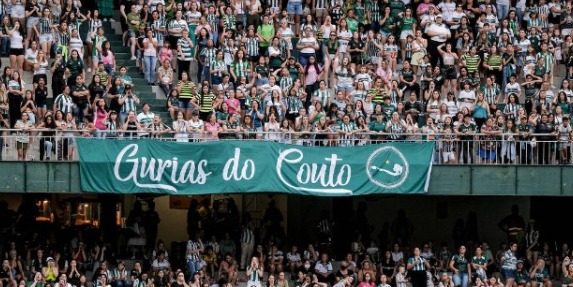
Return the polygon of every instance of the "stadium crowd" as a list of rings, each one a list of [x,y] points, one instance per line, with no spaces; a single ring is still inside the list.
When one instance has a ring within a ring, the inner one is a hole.
[[[573,275],[572,251],[567,243],[551,245],[532,218],[527,225],[516,208],[497,225],[508,235],[508,241],[500,244],[497,249],[490,248],[487,242],[475,240],[469,220],[467,226],[456,224],[453,229],[455,249],[450,249],[453,244],[443,243],[438,246],[430,240],[419,245],[411,242],[412,224],[407,218],[398,216],[391,225],[394,238],[384,237],[375,238],[359,232],[360,224],[355,225],[356,231],[349,227],[340,227],[356,236],[348,246],[337,245],[345,255],[336,261],[331,259],[327,242],[340,242],[333,234],[334,224],[325,216],[317,223],[315,241],[301,243],[300,248],[288,240],[280,226],[282,217],[272,200],[262,220],[256,226],[249,216],[240,224],[233,201],[227,198],[225,203],[216,201],[211,208],[209,199],[200,203],[193,199],[188,210],[187,229],[189,240],[179,249],[173,243],[169,253],[156,230],[160,220],[151,200],[149,209],[144,211],[139,203],[131,210],[126,222],[129,230],[127,248],[119,247],[118,242],[103,242],[101,237],[84,229],[74,230],[70,233],[58,227],[53,234],[23,229],[22,233],[6,232],[2,234],[2,266],[0,270],[0,284],[4,287],[190,287],[232,286],[283,287],[290,286],[335,287],[434,287],[525,287],[552,286],[554,281],[561,286],[571,286]]]
[[[483,0],[451,1],[411,0],[268,0],[197,1],[131,0],[99,0],[95,3],[72,0],[10,0],[1,3],[1,54],[10,58],[0,80],[0,127],[14,129],[19,160],[25,160],[32,135],[41,134],[40,159],[71,159],[75,147],[74,136],[106,138],[163,137],[170,133],[179,141],[231,138],[255,138],[311,145],[345,146],[392,140],[440,139],[440,162],[473,162],[570,163],[572,132],[570,121],[573,77],[573,14],[571,1]],[[135,64],[149,85],[157,87],[165,105],[153,106],[138,97],[127,66],[120,66],[103,24],[120,21],[124,46],[129,47],[129,64]],[[22,77],[32,73],[32,88],[26,89]],[[159,113],[168,109],[170,118],[162,119]],[[113,6],[119,7],[119,19],[114,19]]]

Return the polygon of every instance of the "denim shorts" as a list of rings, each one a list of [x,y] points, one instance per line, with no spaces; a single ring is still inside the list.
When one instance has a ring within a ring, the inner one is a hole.
[[[516,270],[512,269],[508,269],[502,268],[501,270],[502,274],[505,279],[506,280],[511,279],[515,279],[516,275]]]
[[[353,90],[353,87],[351,86],[346,85],[342,86],[337,86],[337,91],[344,91],[342,92],[346,91],[349,92]]]
[[[302,15],[303,13],[302,5],[302,1],[292,2],[294,1],[289,1],[287,5],[287,10],[288,14],[298,15]]]
[[[179,109],[193,109],[193,105],[190,103],[190,99],[179,99]]]

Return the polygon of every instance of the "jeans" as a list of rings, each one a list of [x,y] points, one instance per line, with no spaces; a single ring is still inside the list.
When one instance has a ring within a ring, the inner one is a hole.
[[[523,10],[520,8],[516,8],[516,14],[518,21],[518,23],[521,23],[523,20]]]
[[[104,70],[112,77],[114,77],[114,75],[113,66],[110,64],[105,64],[104,66]]]
[[[44,147],[45,151],[46,159],[50,159],[51,157],[52,152],[53,144],[51,141],[47,140],[45,141],[44,142]]]
[[[167,98],[169,94],[169,91],[175,87],[173,83],[169,84],[169,86],[166,85],[162,82],[160,82],[158,86],[161,88]]]
[[[255,86],[263,86],[270,83],[269,82],[269,81],[267,77],[263,77],[263,75],[261,78],[256,80],[255,84],[257,85]]]
[[[499,4],[497,4],[497,10],[498,18],[500,21],[508,16],[509,10],[509,5]]]
[[[86,109],[88,105],[87,102],[82,102],[84,101],[77,103],[73,109],[73,113],[76,118],[76,121],[81,123],[82,122],[83,122],[85,114],[85,109]]]
[[[509,77],[513,74],[515,74],[515,72],[510,65],[507,65],[503,67],[503,72],[502,87],[505,87],[508,81],[509,81]]]
[[[299,57],[299,61],[300,63],[303,67],[307,65],[309,61],[310,56],[315,56],[317,54],[313,53],[300,53]]]
[[[155,81],[155,70],[157,61],[157,57],[155,56],[144,56],[143,61],[144,59],[144,69],[145,79],[146,79],[148,83],[154,83]]]
[[[461,272],[453,275],[454,286],[457,287],[467,287],[468,285],[468,278],[469,280],[468,273],[466,272]]]
[[[211,75],[211,83],[214,87],[214,85],[218,85],[222,83],[222,77],[213,75]]]
[[[200,77],[199,79],[201,72],[204,77],[204,80],[211,82],[210,66],[208,65],[204,65],[206,66],[202,66],[201,69],[198,69],[197,78],[198,76],[198,83],[201,83]]]
[[[96,130],[94,134],[95,138],[101,139],[105,139],[106,138],[106,134],[105,130]]]
[[[187,268],[189,272],[190,276],[194,276],[192,275],[201,268],[200,263],[200,262],[195,261],[188,259],[187,264]]]
[[[57,151],[57,147],[55,147],[56,143],[54,138],[50,137],[44,137],[40,139],[40,150],[39,148],[40,156],[40,160],[48,160],[51,158],[53,151]],[[59,154],[58,157],[60,157]]]
[[[128,113],[124,112],[120,112],[119,114],[120,122],[123,123],[124,123]]]
[[[8,37],[2,37],[0,41],[0,55],[3,55],[8,56],[9,54],[10,38]]]

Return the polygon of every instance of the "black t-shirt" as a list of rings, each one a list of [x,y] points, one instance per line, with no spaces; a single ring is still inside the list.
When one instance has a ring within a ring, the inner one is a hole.
[[[343,274],[340,269],[337,271],[335,276],[339,278],[343,278],[352,277],[354,274],[355,273],[351,270],[347,268],[347,274]]]
[[[103,95],[105,91],[105,86],[104,86],[100,84],[93,84],[92,86],[91,84],[89,88],[90,92],[90,98],[92,102],[93,102],[96,97],[103,98]]]
[[[86,97],[77,98],[79,97],[73,95],[74,92],[81,91],[85,91],[88,89],[85,85],[81,84],[83,85],[74,85],[72,88],[72,99],[75,104],[88,102]]]
[[[52,75],[52,84],[57,86],[61,85],[65,85],[65,82],[64,75],[66,67],[62,63],[56,64],[55,61],[52,65],[53,68],[56,65],[57,65],[56,69]]]
[[[44,89],[36,88],[35,93],[35,102],[37,106],[42,106],[46,104],[48,94],[47,87],[42,88]]]
[[[461,133],[468,132],[474,132],[476,131],[476,127],[475,125],[470,123],[469,125],[462,124],[458,127],[458,131]],[[468,140],[472,138],[474,136],[472,135],[464,135],[460,136],[460,139],[464,140]]]
[[[118,97],[111,99],[109,103],[109,110],[112,111],[112,110],[117,112],[118,113],[120,112],[121,108],[121,106],[118,101]],[[112,86],[108,91],[108,94],[111,95],[116,95],[120,94],[117,87],[116,86]]]
[[[44,258],[38,259],[40,258],[34,258],[31,265],[33,266],[36,272],[41,272],[41,270],[43,266],[43,262],[45,262]]]
[[[422,106],[420,102],[416,101],[413,103],[409,101],[405,103],[404,107],[405,111],[414,110],[416,110],[420,112],[422,111]],[[411,115],[417,118],[420,115],[418,114],[413,114]]]
[[[131,11],[131,7],[135,4],[132,1],[128,0],[121,0],[120,3],[120,8],[123,4],[124,8],[125,6],[124,11],[126,15],[130,13]],[[124,19],[125,19],[122,15],[121,17]]]
[[[132,270],[131,271],[130,276],[136,279],[139,278],[141,273],[134,269]],[[178,286],[175,282],[174,285],[174,286]]]
[[[32,12],[36,6],[38,10],[33,12],[29,17],[40,17],[40,13],[37,11],[40,11],[42,11],[37,3],[35,4],[30,1],[26,3],[25,7],[25,11],[28,12]]]
[[[359,40],[357,41],[353,39],[348,43],[349,48],[354,49],[362,49],[364,48],[364,44],[363,42]],[[361,52],[356,52],[356,51],[354,52],[350,52],[351,56],[357,56],[361,54]]]
[[[535,133],[544,134],[549,134],[553,132],[554,130],[554,128],[553,124],[549,123],[541,123],[541,122],[536,126]],[[552,140],[552,136],[548,136],[547,135],[543,136],[538,136],[538,139],[542,141],[547,141]]]
[[[137,33],[138,37],[137,35],[138,46],[142,48],[143,48],[143,43],[146,37],[145,32],[139,31]]]
[[[395,268],[396,266],[395,262],[391,259],[387,260],[383,260],[380,262],[380,266],[383,274],[384,274],[388,277],[391,277],[394,273]]]
[[[8,280],[10,278],[9,269],[7,270],[3,269],[5,268],[0,268],[0,280]]]
[[[409,70],[402,69],[401,72],[401,74],[404,80],[408,82],[410,82],[412,81],[414,77],[414,73],[412,69],[407,69]]]

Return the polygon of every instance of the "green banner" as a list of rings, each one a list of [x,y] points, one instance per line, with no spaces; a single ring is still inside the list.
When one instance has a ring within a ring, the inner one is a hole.
[[[391,143],[351,147],[310,147],[259,141],[227,141],[196,143],[184,143],[148,140],[119,140],[77,139],[80,162],[80,175],[82,190],[88,192],[190,194],[276,192],[321,196],[343,196],[377,194],[403,194],[427,192],[429,182],[434,146],[433,142],[411,143]]]

